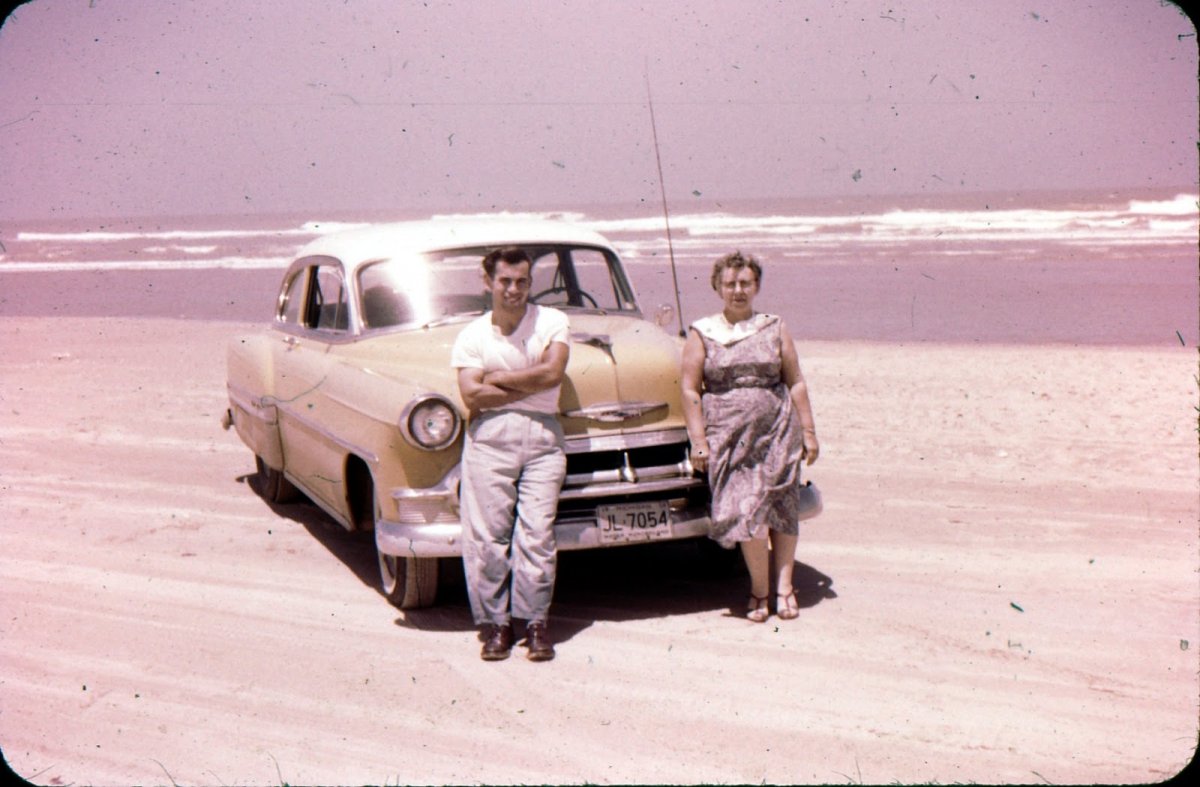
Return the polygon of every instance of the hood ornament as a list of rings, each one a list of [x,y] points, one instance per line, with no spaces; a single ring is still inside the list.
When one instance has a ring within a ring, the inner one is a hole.
[[[666,401],[620,400],[615,402],[602,402],[563,412],[566,416],[605,423],[620,423],[667,411],[669,407]],[[575,342],[593,347],[605,353],[615,366],[616,360],[613,351],[613,343],[610,335],[573,332],[570,338]],[[618,376],[616,394],[620,397],[620,381]]]
[[[613,343],[609,335],[601,334],[594,334],[578,332],[571,333],[571,339],[577,343],[588,345],[600,350],[606,354],[615,364],[616,362],[613,350]]]
[[[665,402],[631,401],[599,403],[576,409],[567,411],[563,414],[569,417],[592,420],[604,423],[618,423],[639,418],[667,410],[669,405]]]

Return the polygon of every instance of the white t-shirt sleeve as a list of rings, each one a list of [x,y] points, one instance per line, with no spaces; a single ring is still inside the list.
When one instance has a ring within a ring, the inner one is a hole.
[[[478,338],[477,321],[471,321],[460,333],[456,339],[452,349],[451,358],[451,366],[456,369],[469,368],[484,368],[482,348]]]
[[[559,342],[570,345],[570,334],[569,319],[566,314],[556,309],[544,308],[543,312],[546,320],[546,345],[547,349],[552,342]]]

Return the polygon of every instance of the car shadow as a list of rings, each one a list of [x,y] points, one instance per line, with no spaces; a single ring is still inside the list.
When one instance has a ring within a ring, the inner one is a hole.
[[[565,642],[599,622],[621,622],[718,611],[724,617],[744,619],[749,580],[738,552],[731,553],[734,560],[715,559],[705,542],[694,540],[628,546],[608,549],[560,553],[554,601],[550,618],[552,637],[557,642]],[[453,589],[442,584],[437,607],[405,611],[395,622],[399,626],[423,630],[456,631],[474,630],[460,565]],[[793,582],[801,609],[814,607],[823,600],[837,598],[832,579],[814,567],[797,561],[794,565]]]
[[[725,617],[744,619],[749,580],[738,550],[724,550],[704,538],[685,541],[656,542],[604,549],[560,552],[551,621],[552,637],[559,642],[566,641],[600,621],[620,622],[719,611]],[[303,498],[293,503],[274,503],[263,497],[256,473],[238,477],[237,481],[249,485],[276,516],[296,522],[387,604],[380,587],[377,559],[372,533],[346,531],[317,506]],[[396,626],[427,631],[470,631],[475,629],[467,596],[461,560],[449,557],[440,561],[437,606],[399,611],[394,621]],[[814,567],[798,561],[794,564],[793,583],[801,610],[837,597],[831,578]]]
[[[295,502],[283,503],[272,502],[264,496],[261,481],[255,472],[237,478],[237,482],[246,484],[276,516],[299,524],[319,543],[350,570],[363,584],[379,590],[379,571],[372,533],[348,531],[336,522],[315,504],[301,495]]]

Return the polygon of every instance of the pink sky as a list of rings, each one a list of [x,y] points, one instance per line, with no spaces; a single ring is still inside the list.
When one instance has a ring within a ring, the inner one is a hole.
[[[602,202],[658,205],[659,195],[645,85],[651,81],[667,194],[679,209],[714,209],[720,200],[750,197],[898,194],[1077,188],[1197,188],[1197,40],[1194,25],[1176,6],[1156,0],[941,2],[539,2],[145,2],[130,0],[35,0],[14,10],[0,32],[0,218],[23,218],[383,209],[542,208]]]

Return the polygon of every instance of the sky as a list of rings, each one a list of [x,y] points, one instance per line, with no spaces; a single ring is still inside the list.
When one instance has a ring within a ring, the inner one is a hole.
[[[658,206],[661,201],[655,138],[667,197],[674,209],[710,209],[722,200],[1077,189],[1197,189],[1197,29],[1176,5],[1158,0],[860,1],[597,0],[484,2],[281,0],[34,0],[16,8],[0,28],[0,219],[459,209],[549,209],[601,203]]]

